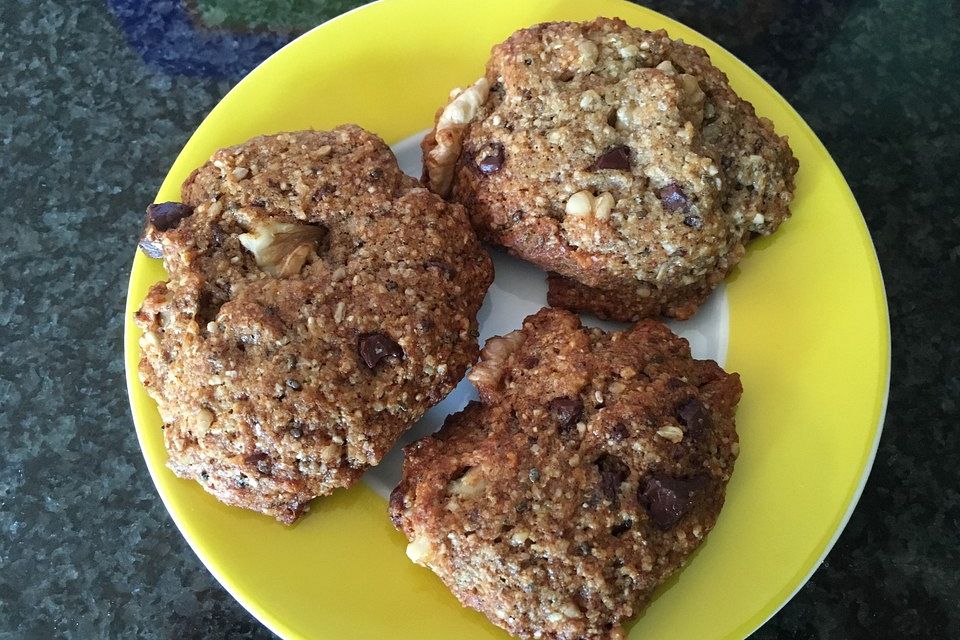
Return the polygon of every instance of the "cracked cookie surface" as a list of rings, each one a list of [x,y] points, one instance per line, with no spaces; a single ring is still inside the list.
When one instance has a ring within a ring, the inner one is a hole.
[[[223,502],[265,513],[287,523],[296,520],[313,498],[354,483],[366,468],[377,463],[402,433],[455,386],[478,353],[476,315],[493,276],[491,262],[471,229],[462,207],[446,203],[400,172],[392,152],[380,138],[349,124],[329,132],[307,131],[264,136],[218,152],[183,183],[182,202],[151,205],[141,245],[148,254],[163,258],[170,281],[153,285],[135,319],[142,331],[140,377],[161,412],[169,466],[177,475],[195,480]]]
[[[571,312],[546,308],[526,319],[522,329],[487,342],[470,376],[482,398],[451,417],[438,433],[406,446],[402,480],[391,496],[390,511],[395,524],[409,539],[409,558],[432,569],[464,605],[479,610],[495,623],[520,638],[621,638],[623,622],[641,610],[656,589],[690,556],[715,524],[739,448],[733,416],[742,391],[738,375],[725,373],[715,362],[692,360],[687,342],[656,321],[646,320],[619,334],[585,328]]]
[[[549,303],[623,322],[659,315],[688,319],[742,257],[752,236],[772,234],[788,216],[798,164],[784,138],[731,89],[725,75],[711,63],[704,49],[669,39],[666,33],[632,28],[621,20],[600,18],[589,23],[548,23],[521,30],[493,49],[484,77],[462,92],[453,93],[449,104],[438,111],[435,128],[424,138],[424,180],[434,191],[466,207],[479,236],[551,271]]]

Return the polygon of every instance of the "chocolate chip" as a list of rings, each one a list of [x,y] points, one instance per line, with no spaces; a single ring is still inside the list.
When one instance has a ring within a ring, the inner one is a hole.
[[[284,382],[288,387],[294,390],[301,390],[303,386],[299,382],[293,379],[288,379]]]
[[[252,454],[245,457],[245,462],[249,465],[256,466],[257,470],[264,475],[269,475],[272,469],[272,465],[268,454],[260,451],[257,451]]]
[[[529,510],[530,506],[528,500],[524,500],[516,505],[515,509],[517,513],[522,513]]]
[[[312,196],[313,201],[317,203],[325,199],[325,197],[332,194],[336,192],[336,186],[329,184],[324,184],[315,190]]]
[[[685,427],[684,432],[689,435],[695,436],[712,427],[712,417],[710,413],[702,403],[696,398],[691,398],[678,407],[676,411],[677,418],[681,425]]]
[[[699,229],[702,228],[702,220],[699,216],[692,215],[684,217],[683,222],[685,225],[695,229]]]
[[[630,148],[624,145],[617,145],[609,149],[597,158],[590,168],[592,170],[601,170],[606,169],[621,170],[625,171],[631,169]]]
[[[621,423],[616,423],[611,427],[610,436],[611,440],[618,442],[624,440],[628,435],[628,431],[625,425]]]
[[[147,207],[147,222],[160,232],[176,228],[184,218],[190,216],[193,212],[193,207],[181,203],[173,202],[166,202],[152,204]]]
[[[219,223],[213,223],[211,226],[211,246],[217,248],[221,247],[228,237]]]
[[[541,475],[538,469],[532,468],[529,472],[529,477],[531,481],[535,483],[539,481]]]
[[[392,522],[397,529],[401,529],[403,516],[405,509],[405,497],[406,487],[402,482],[392,490],[389,499],[389,513]]]
[[[494,143],[483,157],[477,163],[477,167],[482,174],[489,175],[495,173],[501,170],[505,158],[503,145],[499,143]]]
[[[376,168],[369,172],[368,176],[371,180],[376,181],[381,179],[384,175],[382,169]]]
[[[610,532],[612,536],[616,537],[621,535],[633,527],[633,521],[630,519],[626,519],[611,528]]]
[[[600,476],[600,483],[599,487],[604,497],[615,505],[619,504],[620,485],[629,477],[630,469],[625,463],[615,456],[608,454],[603,454],[594,461]]]
[[[395,281],[389,280],[388,279],[385,283],[385,288],[389,291],[393,291],[397,289],[398,285]]]
[[[432,329],[435,325],[433,321],[428,318],[418,321],[415,329],[418,334],[422,334],[426,333]]]
[[[387,335],[379,332],[361,334],[358,338],[358,352],[365,365],[372,370],[384,359],[390,357],[395,357],[402,360],[404,353],[399,344],[394,341]]]
[[[704,488],[706,484],[706,478],[700,476],[689,479],[677,478],[664,475],[655,474],[647,477],[641,484],[638,493],[638,499],[645,508],[654,524],[661,529],[668,529],[676,525],[692,506],[694,494]]]
[[[456,275],[456,269],[445,261],[432,259],[427,261],[423,264],[427,269],[432,268],[438,270],[451,279]]]
[[[522,364],[525,369],[531,369],[537,366],[540,362],[539,357],[531,355],[526,357]]]
[[[451,477],[450,480],[452,482],[460,479],[472,468],[470,465],[466,465],[457,470]]]
[[[665,210],[669,212],[684,211],[688,210],[690,202],[688,197],[677,183],[673,182],[659,189],[655,189],[655,193],[662,203]]]
[[[555,398],[547,404],[553,418],[558,422],[561,433],[574,427],[581,417],[583,412],[583,402],[579,396],[561,397]]]
[[[568,82],[574,79],[575,75],[574,71],[569,69],[562,72],[557,76],[557,80],[561,82]]]
[[[292,437],[296,439],[300,439],[303,436],[301,428],[295,427],[289,430],[289,432]]]

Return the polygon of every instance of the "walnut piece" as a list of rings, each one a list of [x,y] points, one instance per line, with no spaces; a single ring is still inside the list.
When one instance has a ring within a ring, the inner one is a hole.
[[[298,274],[311,254],[316,254],[319,243],[327,236],[324,228],[311,225],[273,222],[267,222],[256,225],[250,232],[239,235],[238,239],[243,246],[254,255],[257,265],[268,274],[275,277],[288,277]]]
[[[471,467],[462,477],[452,481],[448,484],[448,493],[452,496],[464,499],[468,499],[476,497],[485,493],[487,486],[486,480],[483,476],[480,467]]]
[[[503,336],[490,338],[485,344],[480,354],[480,359],[467,375],[468,380],[476,386],[481,395],[495,391],[504,372],[504,366],[509,355],[523,344],[526,335],[520,330],[515,330]]]
[[[454,168],[462,149],[462,142],[467,125],[475,118],[480,107],[488,98],[490,86],[486,78],[480,78],[473,85],[458,93],[444,109],[437,120],[433,134],[435,145],[427,154],[425,161],[426,175],[430,189],[443,197],[449,196],[451,188]]]

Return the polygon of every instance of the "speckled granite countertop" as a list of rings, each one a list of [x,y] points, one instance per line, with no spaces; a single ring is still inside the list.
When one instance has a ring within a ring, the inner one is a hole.
[[[149,479],[136,440],[126,399],[120,344],[126,281],[144,204],[150,202],[176,153],[202,117],[242,74],[296,32],[359,3],[339,0],[191,0],[189,16],[177,0],[119,0],[98,1],[5,0],[0,5],[0,211],[0,452],[0,638],[268,638],[271,634],[232,600],[199,563],[171,522]],[[960,181],[955,176],[960,146],[960,6],[955,2],[872,0],[828,2],[662,0],[647,3],[719,41],[760,73],[800,111],[833,154],[854,190],[876,243],[889,294],[893,340],[893,377],[887,421],[876,464],[859,506],[825,565],[756,638],[959,638],[960,634],[960,281]]]

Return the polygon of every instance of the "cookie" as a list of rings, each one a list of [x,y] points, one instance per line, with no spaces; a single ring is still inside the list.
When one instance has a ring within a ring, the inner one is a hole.
[[[313,498],[354,483],[368,466],[377,464],[401,434],[454,387],[478,354],[476,315],[492,278],[491,260],[478,243],[461,206],[447,204],[401,172],[390,149],[379,138],[353,125],[326,132],[306,131],[259,137],[216,153],[182,184],[182,203],[152,204],[141,245],[148,254],[162,257],[170,280],[152,286],[135,319],[142,332],[140,378],[161,412],[169,468],[180,477],[194,479],[219,500],[293,523]]]
[[[480,237],[556,274],[550,281],[549,303],[619,321],[662,315],[683,319],[690,317],[744,255],[746,244],[756,235],[771,235],[788,216],[798,164],[785,140],[734,91],[703,49],[670,39],[665,32],[631,28],[622,20],[601,18],[589,23],[546,23],[519,31],[493,49],[484,77],[463,91],[455,90],[449,103],[438,111],[434,129],[423,139],[424,181],[434,192],[465,206]]]
[[[518,638],[623,638],[621,624],[640,610],[657,587],[684,563],[715,524],[739,447],[734,422],[735,407],[742,393],[738,375],[725,373],[715,362],[692,360],[687,342],[655,320],[645,320],[621,333],[584,328],[576,316],[563,310],[545,309],[526,319],[521,330],[488,341],[469,376],[482,398],[451,417],[438,433],[406,446],[402,480],[391,495],[390,512],[395,524],[410,540],[407,550],[410,559],[433,570],[464,605],[476,609]]]

